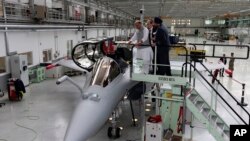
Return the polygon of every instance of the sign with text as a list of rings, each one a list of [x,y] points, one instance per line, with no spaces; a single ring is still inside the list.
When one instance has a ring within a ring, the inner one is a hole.
[[[250,137],[250,126],[248,125],[230,125],[230,141],[249,141]]]
[[[183,77],[175,76],[167,76],[155,75],[145,74],[133,73],[132,76],[132,80],[138,81],[142,81],[156,83],[166,83],[174,85],[186,85],[187,83],[187,78]]]

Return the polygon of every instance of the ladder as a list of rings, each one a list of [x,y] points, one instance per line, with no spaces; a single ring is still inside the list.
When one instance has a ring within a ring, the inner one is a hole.
[[[229,125],[226,124],[223,120],[210,106],[199,94],[194,88],[192,91],[192,92],[187,95],[186,96],[186,105],[187,107],[198,120],[205,124],[205,126],[208,130],[211,135],[218,141],[229,141],[230,137],[230,130]]]

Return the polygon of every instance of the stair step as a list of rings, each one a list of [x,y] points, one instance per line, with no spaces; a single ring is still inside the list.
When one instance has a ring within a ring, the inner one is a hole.
[[[200,96],[193,94],[191,94],[189,97],[190,101],[192,101],[194,104],[195,100]]]
[[[200,107],[205,103],[202,101],[197,101],[195,105],[197,106],[195,107]]]
[[[218,116],[216,115],[211,115],[211,119],[213,119],[213,120],[218,118]]]
[[[213,110],[203,97],[199,95],[199,93],[195,92],[197,93],[191,93],[187,98],[191,101],[187,101],[192,103],[188,106],[191,106],[188,108],[192,108],[191,111],[195,112],[194,114],[196,116],[199,118],[199,117],[203,116],[200,120],[205,120],[205,122],[211,124],[206,128],[211,128],[212,130],[216,130],[215,132],[209,131],[213,136],[219,140],[229,140],[230,136],[229,126],[223,121],[216,111]],[[199,110],[201,112],[199,113],[198,111],[198,113],[195,111]],[[195,108],[195,110],[192,109]]]
[[[228,130],[223,130],[224,134],[228,137],[230,137],[230,131]]]
[[[202,108],[201,112],[202,112],[204,116],[209,117],[210,111],[210,109],[208,108]]]
[[[217,122],[216,125],[223,130],[224,124],[224,123]]]
[[[211,119],[215,124],[218,119],[218,116],[214,115],[213,116],[212,114]]]

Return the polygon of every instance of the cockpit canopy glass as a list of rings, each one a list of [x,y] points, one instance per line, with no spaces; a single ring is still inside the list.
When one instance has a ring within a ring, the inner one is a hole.
[[[101,43],[93,44],[82,43],[75,46],[72,52],[72,58],[76,64],[82,68],[87,69],[92,69],[93,66],[96,61],[103,56],[102,51],[101,52],[100,47]]]
[[[105,87],[115,79],[121,72],[118,64],[112,59],[108,57],[105,57],[101,59],[96,63],[92,72],[93,74],[90,85],[98,85],[104,87]]]

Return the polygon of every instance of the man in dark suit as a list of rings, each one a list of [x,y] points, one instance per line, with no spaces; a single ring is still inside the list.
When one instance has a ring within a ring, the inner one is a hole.
[[[222,55],[224,56],[220,58],[220,60],[225,66],[227,64],[227,60],[225,54]],[[223,68],[221,69],[220,70],[220,77],[224,77],[224,68]]]
[[[152,64],[155,64],[155,45],[156,47],[155,43],[155,39],[156,27],[155,29],[153,25],[154,21],[153,19],[148,19],[147,22],[147,27],[149,31],[149,37],[148,35],[149,39],[149,43],[152,49],[153,53],[153,55]],[[155,65],[152,66],[152,72],[150,73],[154,74],[155,66]]]
[[[163,22],[160,17],[155,17],[154,20],[154,27],[156,28],[155,41],[157,49],[157,64],[160,65],[168,65],[166,66],[158,66],[157,73],[157,75],[166,75],[171,76],[171,70],[169,57],[170,43],[169,36],[168,32],[166,28],[162,23]]]

